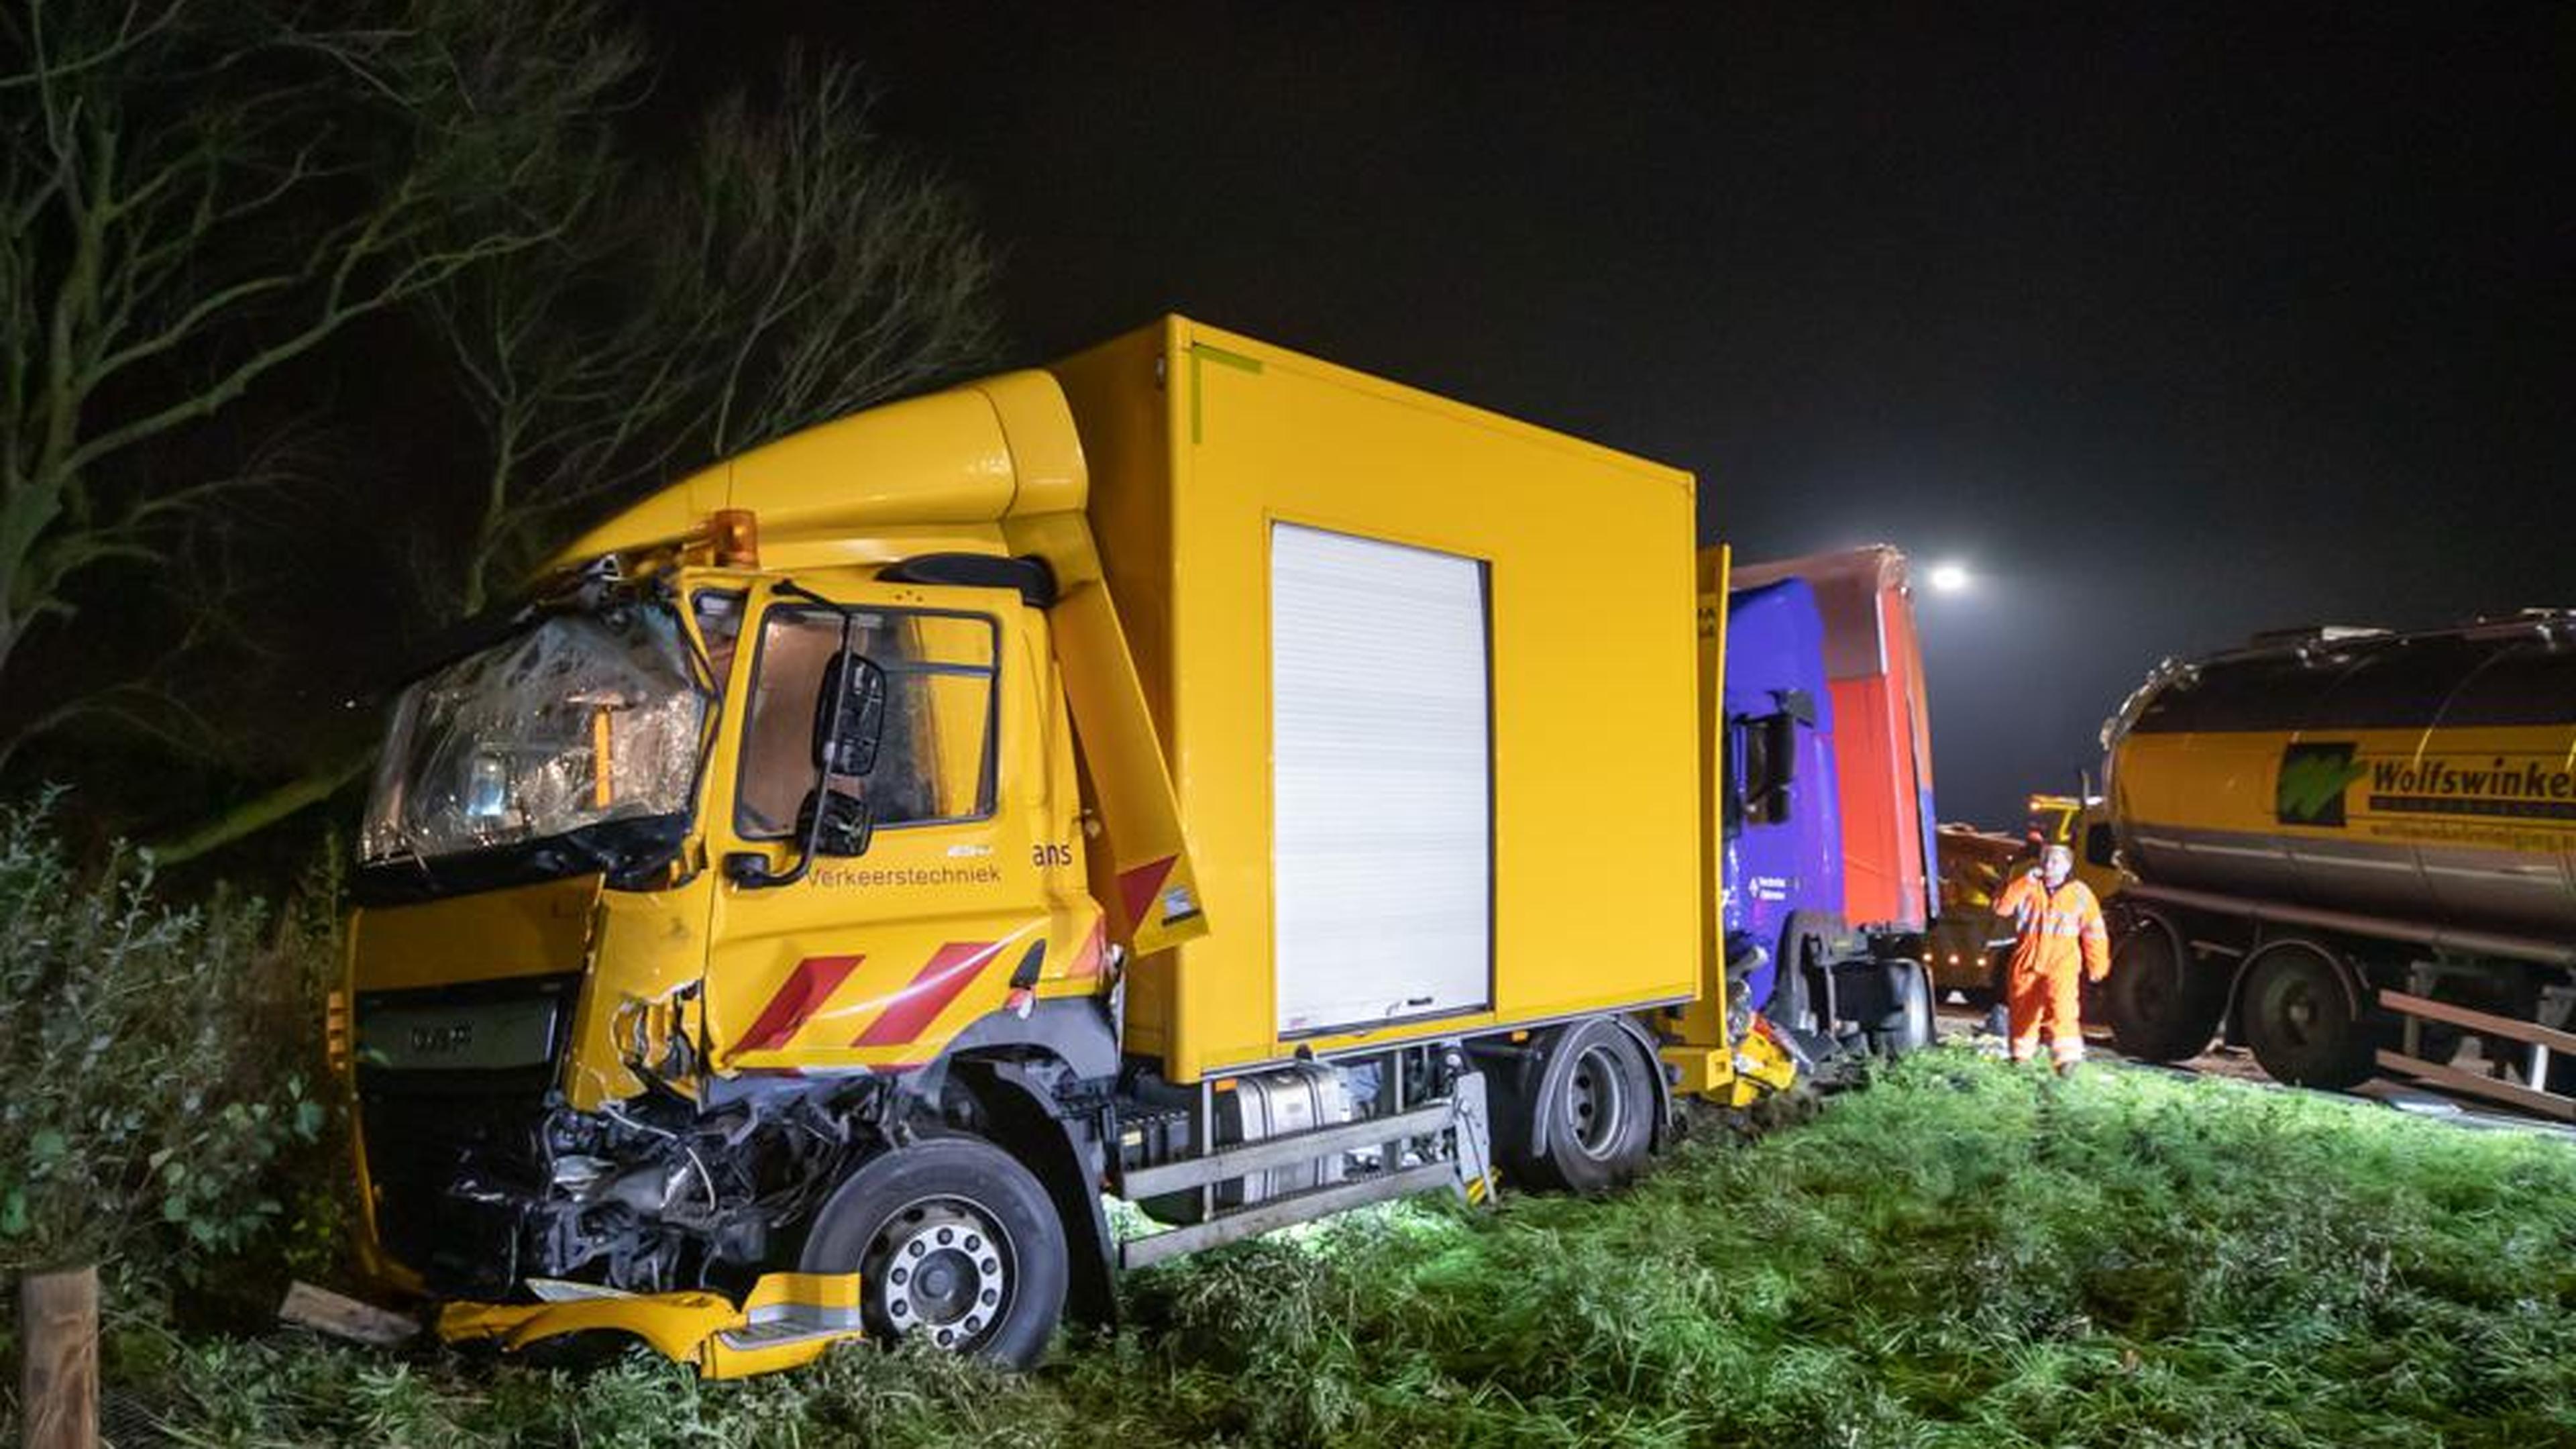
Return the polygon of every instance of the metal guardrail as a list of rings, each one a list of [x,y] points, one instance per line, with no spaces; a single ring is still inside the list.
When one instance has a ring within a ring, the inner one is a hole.
[[[2576,1122],[2576,1098],[2545,1090],[2552,1052],[2576,1056],[2576,1034],[2413,994],[2383,989],[2376,994],[2381,1007],[2399,1015],[2440,1022],[2524,1043],[2530,1048],[2526,1085],[2389,1050],[2378,1050],[2375,1061],[2382,1069],[2403,1072],[2450,1090],[2506,1103],[2530,1112]]]

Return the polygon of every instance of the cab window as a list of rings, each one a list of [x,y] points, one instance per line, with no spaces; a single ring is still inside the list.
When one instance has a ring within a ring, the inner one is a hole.
[[[741,591],[701,590],[692,595],[692,612],[704,646],[713,689],[720,698],[727,690],[747,596]]]
[[[981,818],[993,813],[996,623],[985,615],[887,609],[852,612],[852,647],[885,669],[888,684],[885,723],[874,771],[862,780],[835,782],[835,788],[857,794],[870,805],[878,829]],[[840,648],[842,614],[819,607],[788,605],[771,609],[761,623],[745,724],[736,799],[736,834],[745,839],[776,839],[793,833],[800,808],[815,784],[813,740],[817,694],[824,669]]]

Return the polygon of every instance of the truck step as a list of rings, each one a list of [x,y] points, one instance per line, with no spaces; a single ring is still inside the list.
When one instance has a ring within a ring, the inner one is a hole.
[[[1140,1199],[1236,1179],[1268,1168],[1299,1164],[1396,1140],[1445,1130],[1456,1119],[1456,1104],[1447,1100],[1389,1117],[1366,1119],[1229,1147],[1209,1155],[1126,1172],[1120,1184],[1123,1197]]]
[[[781,1320],[722,1331],[717,1335],[728,1348],[739,1351],[781,1347],[798,1343],[845,1338],[861,1333],[860,1325],[829,1326]]]
[[[857,1306],[790,1300],[751,1306],[742,1327],[725,1330],[718,1335],[731,1349],[773,1348],[795,1343],[852,1336],[864,1328]]]
[[[1272,1199],[1207,1221],[1131,1239],[1119,1245],[1121,1269],[1132,1270],[1178,1255],[1255,1236],[1265,1232],[1365,1205],[1443,1188],[1461,1189],[1459,1166],[1455,1160],[1439,1160],[1386,1174],[1374,1175],[1323,1188]],[[1389,1128],[1405,1118],[1387,1118],[1358,1125],[1373,1129],[1357,1139],[1361,1144],[1385,1139]],[[1450,1117],[1447,1104],[1435,1110],[1441,1124]],[[1325,1137],[1326,1133],[1302,1134],[1309,1139]]]

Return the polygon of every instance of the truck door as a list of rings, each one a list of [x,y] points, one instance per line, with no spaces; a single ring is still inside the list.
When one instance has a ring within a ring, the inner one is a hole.
[[[1060,719],[1041,716],[1043,655],[1030,647],[1043,619],[1023,620],[1021,600],[1009,590],[868,584],[834,591],[828,602],[775,588],[755,592],[736,650],[724,727],[714,748],[707,837],[718,870],[704,998],[706,1044],[717,1071],[897,1069],[926,1063],[964,1025],[1004,1006],[1014,991],[1096,969],[1098,912],[1082,889],[1079,857],[1062,838],[1071,817],[1050,781]],[[884,670],[883,723],[872,769],[830,781],[866,820],[798,869],[817,786],[817,695],[841,647],[845,614],[854,649]]]

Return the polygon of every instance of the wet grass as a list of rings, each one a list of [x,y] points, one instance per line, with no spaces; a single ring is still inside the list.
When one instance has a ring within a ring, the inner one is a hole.
[[[707,1385],[641,1356],[581,1377],[471,1365],[434,1352],[409,1361],[300,1341],[123,1339],[113,1377],[173,1440],[204,1445],[710,1445],[1595,1444],[2528,1446],[2576,1440],[2576,1146],[2519,1134],[2471,1132],[2314,1097],[2103,1068],[2068,1085],[1943,1051],[1758,1142],[1687,1146],[1641,1188],[1601,1203],[1517,1198],[1495,1213],[1404,1207],[1187,1261],[1133,1280],[1125,1330],[1066,1343],[1041,1372],[1019,1380],[920,1354],[844,1349],[814,1369],[741,1384]]]

